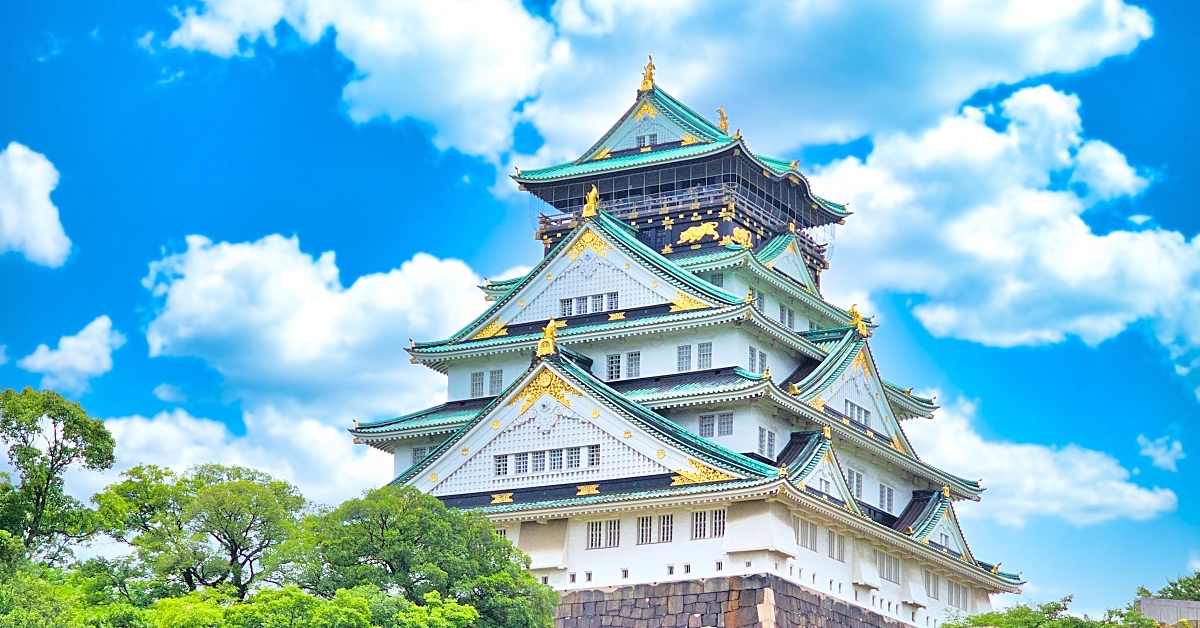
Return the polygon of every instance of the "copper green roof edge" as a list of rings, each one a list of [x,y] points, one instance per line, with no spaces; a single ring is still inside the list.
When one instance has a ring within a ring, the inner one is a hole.
[[[927,538],[936,526],[941,520],[945,513],[950,502],[950,500],[938,492],[930,512],[921,520],[915,523],[918,525],[913,525],[914,533],[910,536],[915,540],[919,541]]]
[[[825,453],[831,446],[831,440],[821,437],[813,438],[801,454],[801,458],[805,461],[803,465],[798,467],[789,473],[789,480],[794,484],[803,480],[814,471]]]
[[[730,137],[728,133],[706,118],[656,85],[652,89],[653,95],[662,99],[672,105],[668,110],[675,114],[682,114],[681,117],[687,117],[686,124],[694,129],[715,140]]]
[[[571,163],[580,164],[592,157],[614,134],[619,127],[635,113],[643,99],[652,101],[658,111],[701,139],[711,142],[727,137],[729,135],[656,85],[646,92],[640,91],[632,104],[602,136],[577,159]]]
[[[640,318],[604,321],[588,325],[561,328],[557,333],[559,340],[581,334],[599,331],[634,328],[657,323],[673,321],[686,321],[700,319],[714,314],[731,312],[740,306],[725,306],[721,307],[684,311]],[[541,331],[527,334],[501,336],[478,340],[453,343],[446,341],[439,341],[431,343],[415,343],[415,347],[408,350],[414,355],[432,355],[459,350],[468,350],[517,344],[542,337]]]
[[[922,411],[917,413],[928,414],[939,408],[932,399],[910,394],[909,389],[902,388],[898,385],[882,379],[885,388],[885,392],[893,394],[896,400],[913,410]]]
[[[778,473],[775,468],[719,445],[690,432],[668,419],[625,397],[572,362],[560,362],[559,366],[566,375],[599,397],[606,399],[633,419],[642,428],[663,438],[674,445],[692,453],[699,459],[707,463],[744,473],[750,476],[769,477]]]
[[[796,239],[794,234],[786,233],[773,238],[761,249],[755,255],[756,259],[760,262],[765,264],[784,252],[791,243]]]
[[[487,514],[498,514],[550,508],[558,508],[630,501],[660,497],[668,497],[720,492],[769,484],[774,481],[774,478],[751,478],[681,486],[623,493],[594,495],[536,502],[515,503],[492,506],[483,506],[475,509]]]
[[[760,161],[764,162],[770,169],[781,175],[791,173],[795,173],[799,174],[798,170],[791,167],[792,162],[776,158],[769,157],[761,155],[757,155]]]
[[[358,431],[391,426],[400,423],[404,423],[440,414],[449,415],[475,415],[481,408],[470,408],[462,409],[448,408],[449,402],[435,406],[401,416],[373,421],[359,423],[353,431]]]
[[[813,197],[827,209],[843,218],[852,215],[853,212],[848,211],[846,204],[839,204],[814,194]]]
[[[595,160],[591,160],[580,163],[569,162],[538,169],[524,170],[512,177],[519,183],[534,183],[591,174],[595,174],[623,168],[632,168],[680,159],[688,159],[702,156],[727,149],[737,144],[738,140],[730,138],[726,140],[675,147]]]
[[[750,389],[762,383],[766,379],[758,375],[749,373],[739,368],[733,369],[742,379],[735,382],[706,385],[705,383],[699,382],[678,386],[664,386],[656,389],[652,386],[648,386],[644,389],[638,389],[621,392],[623,396],[637,403],[681,398],[698,394],[721,394],[738,392]]]
[[[800,392],[799,397],[806,400],[829,385],[849,367],[858,351],[865,345],[866,339],[854,333],[845,336],[835,349],[830,352],[827,358],[820,363],[816,369],[799,382],[795,382]]]
[[[739,245],[728,244],[709,251],[704,253],[678,258],[676,263],[688,270],[691,267],[729,259],[735,257],[743,251],[743,248]]]

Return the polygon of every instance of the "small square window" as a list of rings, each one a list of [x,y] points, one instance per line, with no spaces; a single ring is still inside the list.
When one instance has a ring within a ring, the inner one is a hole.
[[[593,576],[592,572],[585,572],[585,581],[588,582],[592,582],[593,578]]]
[[[573,299],[560,299],[560,317],[568,317],[572,316],[574,311],[573,306]]]
[[[549,584],[549,577],[547,576],[542,576],[541,578],[541,582],[544,586]]]
[[[715,562],[715,570],[718,571],[722,571],[723,569],[723,561],[719,560]]]
[[[718,436],[728,436],[733,434],[733,413],[723,413],[718,415],[718,419],[717,432]]]
[[[714,415],[701,415],[699,418],[699,435],[703,437],[710,438],[714,436],[715,419]]]
[[[577,447],[567,449],[567,469],[575,469],[580,467],[581,461],[581,448]]]
[[[594,313],[602,312],[604,309],[604,295],[593,295],[591,298],[591,311]]]
[[[551,471],[563,470],[563,449],[557,449],[549,451],[549,467]]]
[[[484,394],[484,372],[474,372],[470,374],[470,394],[472,398],[482,397]]]
[[[589,298],[585,296],[586,297],[579,297],[575,299],[575,311],[577,315],[584,315],[588,313],[588,308]]]
[[[611,292],[606,294],[607,300],[607,310],[614,311],[619,309],[619,292]]]
[[[503,370],[499,369],[489,371],[489,396],[498,396],[503,391]]]
[[[672,575],[675,573],[675,569],[674,565],[667,565],[667,575]]]
[[[611,381],[621,379],[621,354],[610,354],[606,356],[606,372],[607,380]]]
[[[691,565],[689,564],[684,564],[683,567],[683,573],[686,574],[690,574],[691,572]]]
[[[508,475],[509,466],[508,459],[508,455],[498,455],[494,457],[494,467],[496,476],[504,476]]]
[[[629,569],[627,568],[622,568],[621,571],[621,575],[622,579],[628,579],[629,577]]]
[[[412,464],[415,465],[424,458],[427,452],[427,447],[414,447],[412,451]]]
[[[677,347],[677,372],[683,372],[690,371],[692,367],[692,345],[681,345]]]
[[[635,378],[640,377],[640,352],[629,352],[626,356],[626,377],[631,378]]]
[[[600,460],[601,452],[600,445],[589,445],[587,448],[587,463],[589,467],[595,467],[600,465]]]
[[[575,573],[571,573],[570,575],[569,573],[569,582],[572,583],[576,583],[577,576]]]

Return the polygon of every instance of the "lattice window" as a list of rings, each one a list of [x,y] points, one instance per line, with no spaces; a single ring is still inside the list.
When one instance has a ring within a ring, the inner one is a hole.
[[[630,352],[626,354],[626,376],[629,378],[636,378],[640,377],[640,352]]]
[[[618,311],[622,308],[634,308],[665,303],[665,299],[653,290],[607,259],[599,257],[593,264],[584,263],[582,259],[571,265],[551,281],[533,285],[532,289],[541,289],[540,294],[531,294],[525,307],[517,311],[510,324],[545,320],[554,317],[568,317],[583,314],[577,310],[576,298],[586,296],[588,300],[588,312],[593,314],[599,311]],[[604,308],[596,308],[597,297],[602,297]],[[611,251],[609,257],[615,256]]]
[[[547,451],[539,451],[531,453],[531,468],[533,473],[541,473],[546,471],[546,465]]]
[[[589,311],[588,306],[590,298],[586,296],[575,298],[575,315],[586,315]]]
[[[901,562],[899,558],[878,549],[874,552],[880,577],[890,582],[899,584],[901,580]]]
[[[558,449],[549,451],[550,470],[555,471],[563,469],[563,449]]]
[[[594,312],[600,312],[604,310],[605,295],[592,295],[591,298],[591,310]]]
[[[683,372],[690,371],[692,362],[692,345],[681,345],[677,347],[677,372]]]
[[[870,411],[855,403],[847,399],[845,402],[846,414],[850,419],[858,422],[869,427],[871,426],[871,415]]]
[[[749,347],[748,372],[755,373],[759,372],[757,368],[757,360],[758,352],[756,348],[752,346]]]
[[[484,394],[484,372],[473,372],[470,376],[470,394],[472,398],[482,397]]]
[[[733,434],[733,413],[722,413],[718,415],[717,436],[728,436]]]
[[[589,445],[587,448],[587,463],[589,467],[596,467],[600,465],[601,450],[600,445]]]
[[[818,528],[816,524],[803,518],[796,517],[794,520],[796,536],[798,545],[806,549],[813,551],[817,551],[817,532]]]
[[[489,396],[498,396],[503,390],[503,369],[498,369],[489,371]]]
[[[605,547],[615,547],[619,546],[620,530],[620,519],[613,519],[606,522]]]
[[[951,580],[947,580],[947,600],[950,605],[961,610],[968,610],[968,598],[969,588]]]
[[[568,298],[566,299],[561,299],[560,304],[559,317],[569,317],[574,315],[574,304],[573,299]]]
[[[888,485],[880,483],[879,492],[879,508],[889,513],[893,513],[894,509],[894,489]]]
[[[608,292],[607,295],[607,310],[612,311],[618,310],[620,306],[619,293],[617,292]]]
[[[711,510],[712,530],[711,536],[715,538],[723,537],[725,533],[726,523],[726,509]]]
[[[699,418],[699,436],[710,438],[714,436],[715,416],[713,415],[701,415]]]
[[[724,273],[715,273],[710,276],[709,281],[715,286],[720,287],[724,286]]]
[[[427,452],[427,447],[414,447],[412,451],[412,459],[411,464],[414,465],[416,464],[426,456]]]
[[[596,549],[604,547],[603,521],[589,521],[587,524],[587,549]]]
[[[758,453],[763,456],[773,460],[775,456],[776,433],[761,426],[759,428]]]
[[[712,342],[703,342],[697,344],[697,368],[703,370],[712,368]]]
[[[707,511],[696,511],[692,513],[692,540],[708,538]]]
[[[523,453],[514,454],[514,470],[516,474],[526,474],[529,470],[529,453]]]
[[[857,499],[862,499],[863,474],[855,469],[849,468],[847,470],[847,483],[853,495]]]
[[[581,448],[576,447],[566,449],[567,455],[567,469],[576,469],[580,467],[581,461]]]
[[[940,600],[940,577],[939,575],[928,570],[924,570],[924,582],[926,595],[931,599]]]
[[[758,370],[757,372],[761,374],[766,372],[768,368],[767,361],[767,353],[760,351],[758,355]]]
[[[658,543],[673,542],[673,514],[665,514],[659,516]]]
[[[609,381],[621,379],[621,354],[610,354],[606,356],[606,376]]]
[[[509,471],[509,455],[498,455],[494,457],[494,467],[496,476],[507,476]]]
[[[827,531],[828,547],[828,554],[830,558],[840,562],[845,562],[845,536],[837,533],[831,529]]]
[[[653,516],[642,516],[637,518],[638,533],[637,540],[637,545],[653,543]]]

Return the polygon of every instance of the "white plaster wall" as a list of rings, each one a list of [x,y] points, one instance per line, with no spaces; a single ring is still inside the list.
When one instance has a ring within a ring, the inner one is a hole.
[[[525,354],[504,354],[500,356],[494,356],[462,359],[454,362],[448,369],[447,396],[448,400],[460,400],[470,398],[470,373],[483,371],[485,375],[484,388],[485,396],[488,396],[488,372],[494,369],[503,369],[503,387],[507,388],[516,379],[523,375],[530,366],[531,355]]]
[[[425,436],[406,439],[396,442],[392,449],[394,464],[394,470],[393,477],[398,476],[412,466],[412,457],[413,449],[417,447],[425,447],[427,452],[438,446],[448,435],[444,434],[436,436]]]

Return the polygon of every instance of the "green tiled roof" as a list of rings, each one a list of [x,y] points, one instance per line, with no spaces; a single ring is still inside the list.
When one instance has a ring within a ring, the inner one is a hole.
[[[450,402],[413,413],[392,418],[360,423],[351,431],[355,433],[370,434],[393,431],[451,425],[464,422],[476,417],[486,404],[476,400]]]
[[[731,393],[752,388],[766,380],[761,375],[751,373],[739,367],[658,377],[650,377],[632,380],[619,380],[609,384],[616,390],[630,400],[643,404],[650,402],[694,395]]]
[[[795,241],[795,234],[788,233],[774,237],[761,249],[756,254],[756,258],[761,262],[765,264],[784,252],[791,243]]]
[[[681,266],[687,268],[737,257],[744,249],[741,245],[735,244],[727,244],[719,247],[706,249],[695,254],[683,256],[678,256],[672,259]]]
[[[650,490],[603,495],[594,495],[536,502],[516,503],[491,506],[485,506],[479,509],[487,514],[497,514],[530,510],[599,504],[639,500],[647,498],[681,496],[719,492],[762,485],[772,482],[775,478],[769,477],[677,486]]]
[[[643,153],[639,152],[610,158],[586,161],[580,163],[570,162],[539,169],[523,170],[513,178],[520,182],[530,182],[549,181],[628,168],[633,168],[662,162],[688,159],[722,151],[739,143],[737,139],[729,138],[720,141],[667,148]]]

